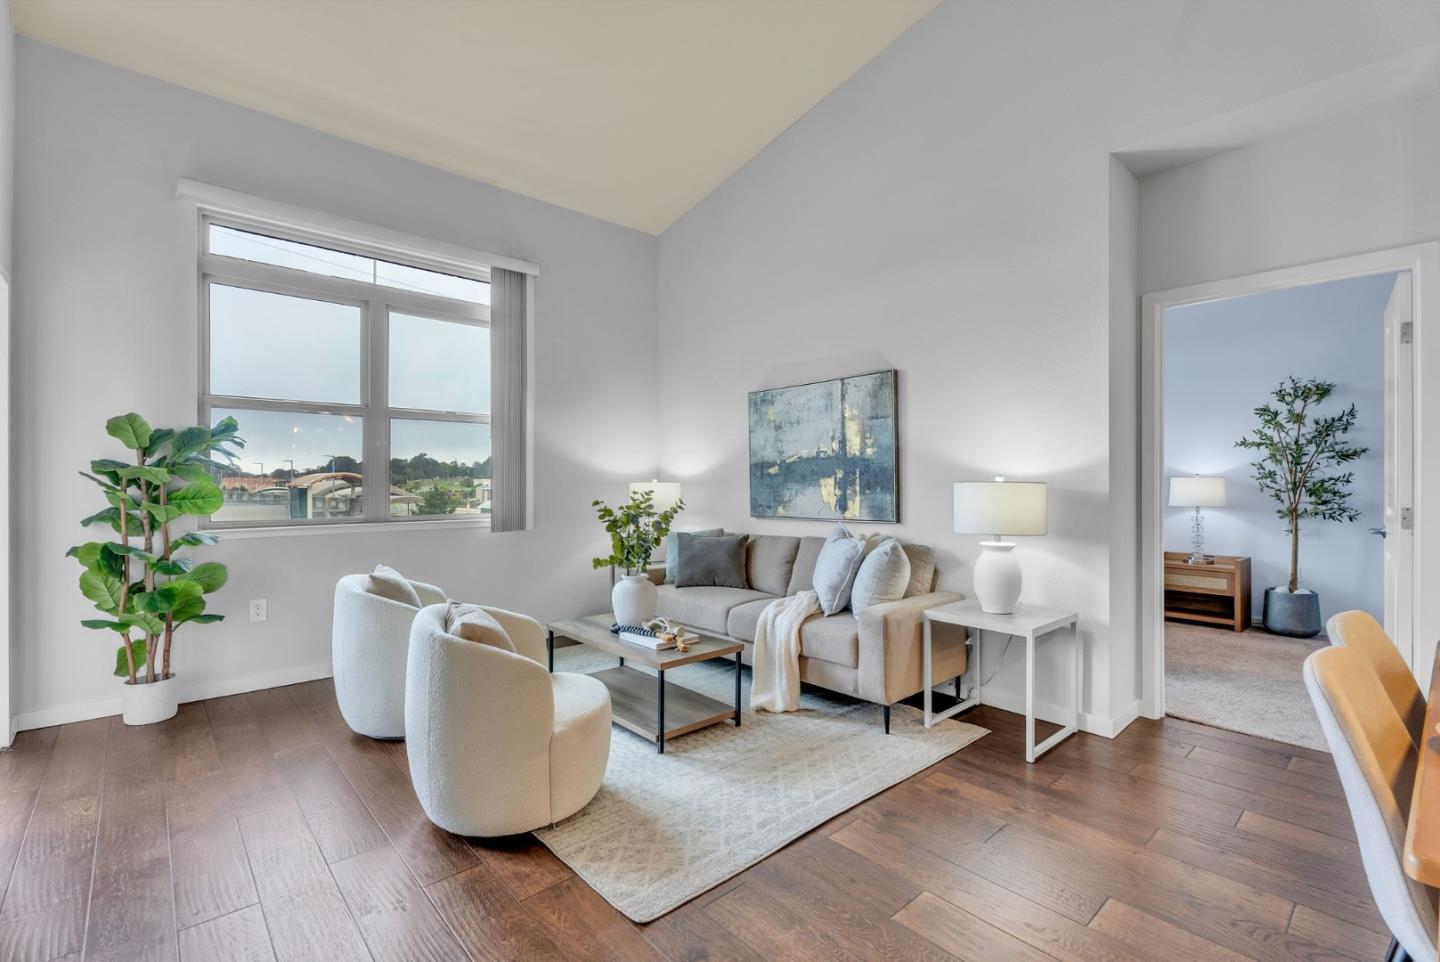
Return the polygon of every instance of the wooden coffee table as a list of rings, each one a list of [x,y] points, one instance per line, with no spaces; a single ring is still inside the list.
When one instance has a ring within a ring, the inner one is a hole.
[[[569,638],[618,657],[619,666],[590,675],[604,683],[611,693],[613,722],[657,744],[657,753],[663,753],[667,739],[732,719],[737,728],[741,723],[741,644],[696,632],[698,639],[683,653],[675,649],[654,650],[622,640],[609,631],[612,621],[608,613],[547,624],[549,667],[554,672],[555,637]],[[734,707],[665,680],[665,672],[671,668],[734,655]],[[655,678],[625,665],[627,661],[655,669]]]

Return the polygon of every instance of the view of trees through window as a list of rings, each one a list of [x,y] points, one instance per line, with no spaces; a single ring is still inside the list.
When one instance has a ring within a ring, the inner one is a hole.
[[[491,488],[489,284],[213,224],[207,232],[205,324],[208,350],[206,406],[212,421],[234,416],[247,443],[243,462],[213,468],[226,500],[213,519],[219,523],[270,524],[469,516],[485,519],[491,514]],[[377,504],[365,481],[388,487],[384,501]],[[365,464],[364,451],[386,451],[382,465]]]

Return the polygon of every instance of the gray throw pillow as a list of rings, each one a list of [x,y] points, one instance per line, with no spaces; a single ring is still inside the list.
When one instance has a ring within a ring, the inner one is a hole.
[[[911,569],[909,558],[897,539],[888,538],[866,554],[855,577],[850,600],[851,609],[857,613],[874,605],[897,601],[903,598],[910,583]]]
[[[838,613],[849,604],[853,582],[864,556],[867,540],[854,537],[844,525],[840,524],[833,530],[820,550],[815,566],[813,581],[821,609],[826,616]]]
[[[690,532],[671,532],[664,540],[665,554],[666,584],[676,584],[676,579],[678,556],[678,538],[681,533],[687,533],[702,536],[719,536],[725,533],[722,527],[721,528],[703,529]]]
[[[747,535],[703,536],[680,532],[677,541],[677,562],[676,587],[715,586],[719,587],[748,588],[745,571]]]

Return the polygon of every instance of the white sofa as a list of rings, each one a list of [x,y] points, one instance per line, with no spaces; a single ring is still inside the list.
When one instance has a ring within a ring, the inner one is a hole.
[[[336,696],[343,717],[353,731],[376,739],[397,739],[405,736],[404,719],[405,676],[410,632],[418,607],[365,592],[366,574],[342,576],[335,589],[332,629],[332,666]],[[444,591],[434,585],[409,581],[424,605],[443,603],[447,599]]]
[[[493,837],[530,831],[556,822],[582,809],[599,789],[607,766],[611,728],[611,700],[605,685],[590,676],[547,671],[544,631],[539,623],[523,615],[486,607],[510,638],[516,652],[453,636],[446,631],[446,605],[424,607],[413,620],[406,677],[405,716],[409,769],[414,789],[428,817],[439,827],[461,835]]]

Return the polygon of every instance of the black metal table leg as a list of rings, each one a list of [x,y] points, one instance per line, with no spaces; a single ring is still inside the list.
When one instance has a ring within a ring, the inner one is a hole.
[[[657,753],[663,754],[665,750],[665,680],[664,669],[657,670]]]
[[[554,666],[555,635],[553,630],[547,631],[548,670],[553,673]]]
[[[742,663],[741,652],[736,652],[734,657],[735,663],[735,676],[734,680],[735,690],[735,711],[734,724],[737,728],[741,726],[742,700],[741,690],[742,682],[741,671]]]
[[[622,655],[619,658],[619,667],[624,667],[625,663],[625,659]]]

